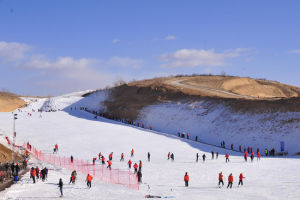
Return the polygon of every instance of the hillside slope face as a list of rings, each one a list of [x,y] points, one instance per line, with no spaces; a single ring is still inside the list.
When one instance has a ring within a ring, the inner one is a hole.
[[[232,143],[237,150],[240,144],[242,148],[249,147],[264,149],[270,149],[274,148],[278,153],[281,141],[285,142],[285,150],[292,154],[300,151],[298,143],[300,140],[300,99],[297,87],[289,86],[283,84],[245,78],[227,77],[213,77],[207,76],[201,80],[197,77],[164,78],[141,81],[119,86],[107,91],[105,97],[100,95],[99,102],[94,96],[88,96],[83,104],[89,107],[88,98],[93,99],[93,105],[92,110],[99,111],[115,118],[124,119],[143,122],[150,125],[156,130],[177,135],[178,132],[189,132],[193,140],[197,135],[199,140],[215,145],[219,145],[221,141],[225,141],[227,147]],[[200,91],[191,87],[181,88],[177,85],[171,84],[173,82],[183,84],[187,83],[191,86],[196,87],[200,84]],[[254,96],[258,94],[263,94],[264,98],[258,98]],[[213,93],[220,96],[209,95]],[[207,92],[202,92],[203,87]]]

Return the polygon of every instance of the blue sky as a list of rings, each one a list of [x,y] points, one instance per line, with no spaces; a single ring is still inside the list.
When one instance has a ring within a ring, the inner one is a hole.
[[[290,1],[275,0],[269,1],[211,0],[207,1],[195,0],[178,1],[174,0],[135,0],[103,1],[45,0],[27,1],[0,0],[0,88],[24,95],[55,95],[67,92],[104,87],[122,79],[127,81],[162,76],[181,74],[206,73],[219,74],[223,72],[230,75],[247,76],[255,78],[264,78],[300,86],[300,81],[298,77],[300,73],[300,1]]]

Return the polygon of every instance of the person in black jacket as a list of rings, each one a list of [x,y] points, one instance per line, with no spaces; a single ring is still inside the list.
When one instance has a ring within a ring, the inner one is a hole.
[[[61,178],[59,180],[58,187],[60,188],[61,198],[63,195],[63,182]]]

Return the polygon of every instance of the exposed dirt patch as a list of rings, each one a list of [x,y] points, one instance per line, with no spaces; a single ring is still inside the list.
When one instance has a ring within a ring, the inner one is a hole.
[[[0,112],[10,112],[18,108],[23,107],[26,103],[25,101],[20,98],[16,95],[8,92],[0,92]]]
[[[3,163],[10,162],[12,158],[12,151],[8,148],[1,144],[0,145],[0,163]],[[20,156],[15,154],[16,157],[17,155],[16,160],[20,160],[21,158]]]

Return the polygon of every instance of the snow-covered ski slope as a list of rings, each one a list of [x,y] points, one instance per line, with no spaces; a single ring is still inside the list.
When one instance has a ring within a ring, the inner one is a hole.
[[[87,189],[85,183],[85,175],[79,175],[76,185],[68,185],[71,171],[42,163],[32,159],[32,166],[46,166],[50,168],[48,181],[31,184],[28,173],[21,181],[5,191],[0,193],[0,199],[51,199],[60,198],[57,184],[60,177],[65,182],[64,199],[143,199],[146,194],[156,195],[178,199],[292,199],[300,199],[299,189],[300,185],[300,161],[297,157],[279,158],[262,158],[260,162],[255,159],[253,163],[249,162],[245,163],[240,153],[230,152],[230,163],[225,163],[224,154],[228,151],[179,138],[172,135],[136,128],[101,118],[95,119],[93,115],[73,107],[72,111],[67,107],[71,104],[76,105],[88,100],[74,94],[48,99],[34,100],[18,114],[18,120],[16,121],[17,143],[22,145],[25,140],[29,142],[46,153],[51,153],[55,143],[59,145],[59,155],[68,157],[72,155],[76,158],[91,160],[101,151],[107,157],[110,152],[115,152],[112,167],[127,170],[127,163],[131,149],[135,148],[135,155],[132,162],[143,161],[143,183],[138,191],[119,185],[115,185],[94,181],[91,189]],[[8,136],[12,131],[12,113],[0,113],[0,127]],[[224,181],[227,185],[227,177],[231,172],[234,176],[234,185],[232,189],[217,188],[218,174],[221,170],[224,175]],[[54,107],[53,110],[60,109],[64,111],[50,112],[43,112],[41,117],[37,112],[30,111],[41,108],[44,104],[49,108]],[[207,159],[204,164],[201,159],[196,164],[195,159],[195,153],[206,154]],[[190,187],[184,188],[183,177],[186,171],[190,176]],[[242,171],[245,178],[243,187],[237,187],[238,176]],[[210,151],[220,152],[219,159],[211,160]],[[175,156],[175,162],[167,160],[167,152],[173,152]],[[125,153],[125,162],[119,162],[121,152]],[[151,162],[147,161],[147,152],[151,152]],[[91,105],[99,106],[91,101]],[[27,112],[33,113],[29,117]]]

